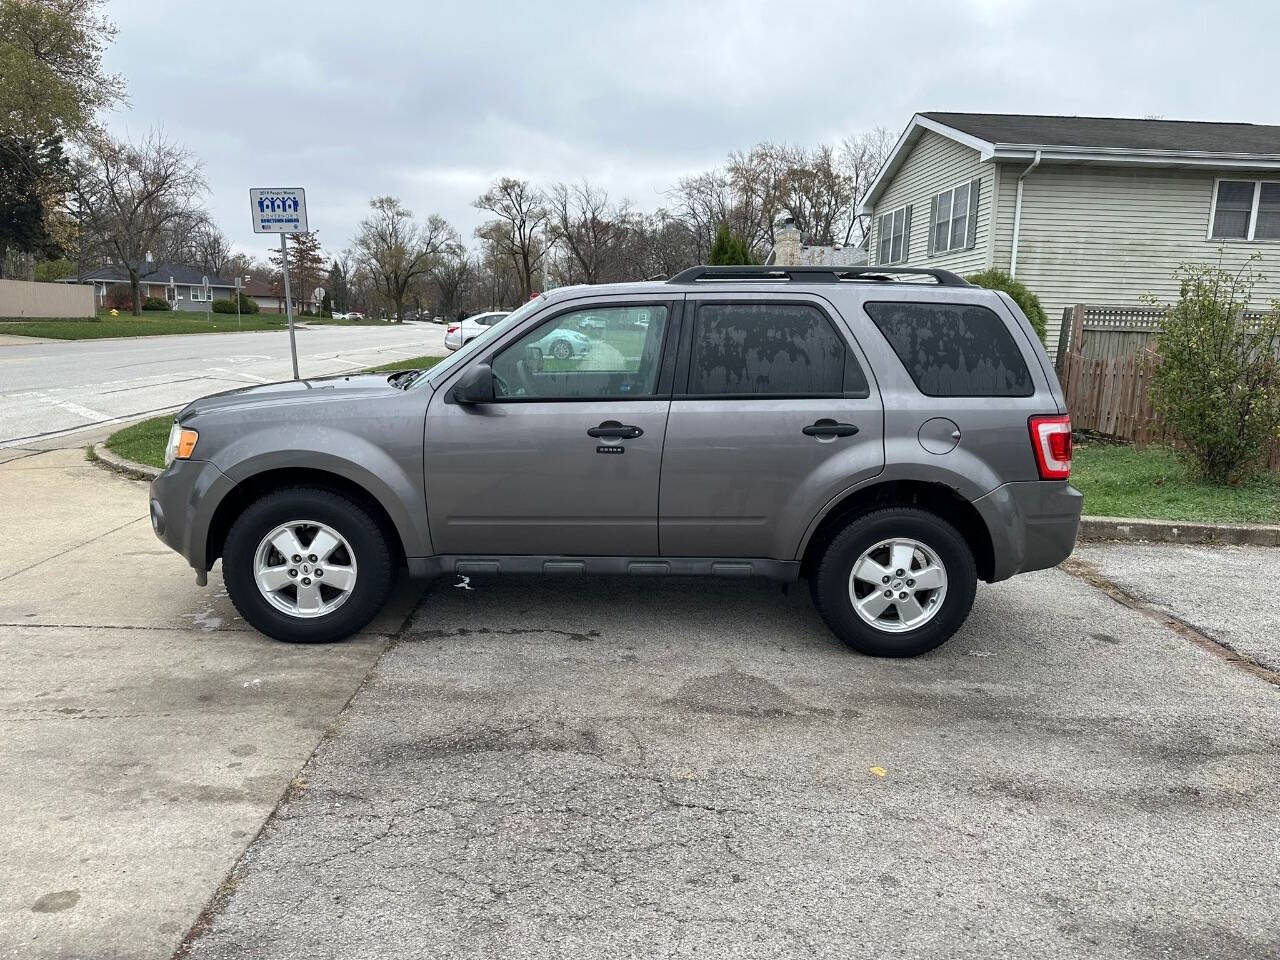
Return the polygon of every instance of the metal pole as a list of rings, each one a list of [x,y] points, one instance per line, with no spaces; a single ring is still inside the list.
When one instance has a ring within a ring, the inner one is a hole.
[[[300,379],[299,373],[293,313],[287,259],[286,235],[281,231],[280,236],[281,258],[286,306],[286,310],[293,369],[293,379]]]
[[[241,318],[240,295],[240,278],[238,273],[235,279],[235,292],[237,315],[237,325],[239,331],[241,328]]]

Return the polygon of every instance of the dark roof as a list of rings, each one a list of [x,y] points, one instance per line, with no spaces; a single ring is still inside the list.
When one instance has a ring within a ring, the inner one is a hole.
[[[167,263],[149,264],[148,270],[140,275],[143,282],[150,283],[168,283],[171,276],[178,285],[200,285],[205,274],[201,269],[180,264]],[[82,281],[128,282],[128,271],[122,265],[108,265],[84,270],[77,278]],[[209,275],[210,286],[227,287],[234,287],[234,280]]]
[[[252,278],[243,284],[241,290],[248,296],[261,297],[282,296],[282,292],[278,294],[274,286],[256,278]]]
[[[945,112],[925,112],[922,116],[990,143],[1093,147],[1144,150],[1159,150],[1280,155],[1280,126],[1193,121]]]

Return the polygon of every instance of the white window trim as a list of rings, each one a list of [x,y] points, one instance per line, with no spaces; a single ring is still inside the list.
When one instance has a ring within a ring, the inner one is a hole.
[[[951,193],[951,216],[948,221],[948,244],[950,243],[951,225],[955,218],[954,203],[954,193],[961,186],[970,187],[966,194],[965,217],[965,229],[961,244],[957,246],[949,246],[940,250],[936,245],[936,229],[937,223],[931,219],[930,225],[929,246],[932,250],[932,257],[943,256],[970,249],[967,243],[969,232],[969,212],[971,208],[971,202],[969,194],[972,190],[973,179],[969,179],[956,184],[950,188],[941,190],[930,198],[930,212],[937,208],[934,201],[940,200],[941,196]]]
[[[1221,243],[1273,243],[1280,242],[1280,238],[1269,238],[1255,239],[1255,234],[1260,202],[1261,189],[1264,184],[1276,186],[1280,186],[1280,180],[1258,179],[1247,177],[1224,176],[1215,178],[1213,185],[1210,210],[1205,240]],[[1219,186],[1222,181],[1247,183],[1252,181],[1254,190],[1248,225],[1247,236],[1243,238],[1233,237],[1217,237],[1213,235]]]
[[[908,244],[906,217],[906,210],[911,205],[905,203],[876,216],[876,259],[873,265],[888,266],[907,262],[909,258],[907,254]],[[881,223],[885,217],[891,218],[901,211],[904,221],[903,248],[903,256],[896,260],[892,259],[892,242],[890,238],[889,260],[884,261],[878,260],[878,254],[881,232]]]

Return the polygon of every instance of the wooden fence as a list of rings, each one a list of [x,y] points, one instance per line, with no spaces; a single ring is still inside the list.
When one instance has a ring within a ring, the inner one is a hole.
[[[1149,389],[1150,374],[1159,358],[1153,343],[1162,321],[1163,311],[1153,307],[1077,306],[1065,308],[1060,334],[1056,364],[1071,416],[1073,428],[1140,445],[1171,440],[1156,414]],[[1269,462],[1270,469],[1280,473],[1280,440],[1272,446]]]

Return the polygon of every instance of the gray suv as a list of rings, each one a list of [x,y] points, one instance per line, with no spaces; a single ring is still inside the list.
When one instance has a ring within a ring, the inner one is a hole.
[[[202,398],[177,415],[166,469],[151,487],[151,518],[157,534],[194,566],[200,584],[220,557],[228,593],[245,620],[272,637],[295,642],[333,641],[363,628],[385,603],[399,566],[415,577],[517,573],[742,576],[809,581],[815,606],[834,633],[858,652],[909,657],[939,646],[965,622],[979,579],[989,582],[1058,564],[1073,550],[1083,497],[1068,483],[1072,437],[1064,399],[1050,363],[1026,317],[1006,294],[972,287],[948,271],[880,268],[696,267],[665,281],[558,289],[538,297],[432,368],[256,386]],[[590,339],[590,348],[564,357],[546,348],[559,331]]]

